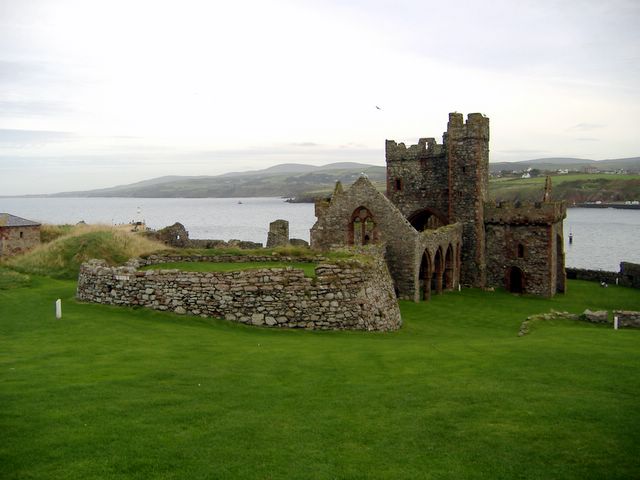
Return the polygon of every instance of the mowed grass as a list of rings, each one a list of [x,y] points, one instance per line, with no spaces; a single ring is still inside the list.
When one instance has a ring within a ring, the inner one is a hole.
[[[159,269],[176,269],[185,271],[204,272],[223,272],[260,269],[273,268],[291,268],[303,270],[306,277],[315,277],[315,269],[317,265],[314,263],[309,263],[295,262],[291,263],[283,262],[169,262],[142,267],[142,270]]]
[[[640,309],[640,291],[612,286],[605,290],[592,283],[569,281],[569,293],[550,300],[468,290],[437,296],[427,303],[400,302],[405,326],[396,333],[284,331],[150,311],[75,303],[75,282],[33,276],[31,286],[0,291],[0,478],[132,479],[286,479],[637,479],[640,469],[640,332],[570,321],[537,322],[528,336],[517,337],[520,324],[528,315],[556,309],[578,313],[585,309]],[[54,299],[63,298],[63,320],[54,319]]]

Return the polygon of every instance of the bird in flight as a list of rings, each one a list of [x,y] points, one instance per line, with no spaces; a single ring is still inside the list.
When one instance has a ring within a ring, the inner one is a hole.
[[[378,110],[382,110],[381,107],[378,106],[374,107]]]

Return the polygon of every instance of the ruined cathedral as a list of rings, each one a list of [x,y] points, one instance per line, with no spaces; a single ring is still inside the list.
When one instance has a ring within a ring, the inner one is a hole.
[[[514,293],[526,293],[550,297],[565,290],[566,278],[564,264],[563,220],[567,214],[564,203],[551,201],[549,179],[539,202],[531,203],[490,202],[488,198],[489,144],[489,119],[480,113],[469,114],[465,122],[462,114],[452,112],[441,145],[432,138],[423,138],[409,147],[391,140],[386,141],[387,186],[386,195],[379,192],[364,175],[345,191],[338,182],[331,198],[318,200],[315,207],[317,220],[311,230],[311,246],[319,249],[376,244],[382,246],[398,297],[418,301],[460,286],[487,287],[503,287]]]

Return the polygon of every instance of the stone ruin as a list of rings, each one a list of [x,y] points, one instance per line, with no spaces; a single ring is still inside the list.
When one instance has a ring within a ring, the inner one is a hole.
[[[462,114],[452,112],[441,145],[433,138],[421,138],[416,145],[409,146],[390,140],[386,140],[387,185],[385,194],[380,193],[366,177],[362,177],[346,190],[338,183],[331,197],[316,201],[316,222],[311,231],[311,248],[327,250],[342,246],[376,244],[385,245],[385,256],[399,297],[414,300],[429,299],[431,294],[456,289],[462,285],[484,288],[503,287],[514,293],[526,293],[550,297],[565,290],[566,284],[563,226],[566,210],[564,203],[551,201],[551,182],[547,181],[540,203],[492,203],[488,197],[489,119],[480,113],[469,114],[465,122]]]
[[[268,248],[284,247],[289,246],[304,247],[308,247],[309,243],[303,239],[293,238],[289,238],[289,223],[287,220],[279,219],[270,223],[266,246]]]
[[[92,260],[81,265],[76,297],[81,301],[124,306],[138,306],[177,313],[219,318],[257,326],[330,330],[346,329],[387,331],[399,329],[402,322],[391,279],[380,251],[369,249],[367,262],[356,259],[335,261],[315,257],[275,258],[271,255],[213,256],[153,256],[146,259],[134,259],[122,267],[109,267],[104,260]],[[315,278],[307,278],[302,270],[290,267],[278,268],[264,268],[226,272],[196,272],[175,270],[139,270],[141,266],[177,261],[262,262],[276,260],[284,262],[319,262],[315,270]]]

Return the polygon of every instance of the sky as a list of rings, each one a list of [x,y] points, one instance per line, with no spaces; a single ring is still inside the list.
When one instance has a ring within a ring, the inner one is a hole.
[[[166,175],[210,175],[266,168],[281,163],[324,164],[347,161],[384,165],[384,139],[413,144],[421,137],[435,137],[440,143],[450,112],[481,112],[491,119],[491,162],[553,157],[601,159],[640,156],[640,3],[636,0],[497,0],[493,1],[369,0],[0,0],[0,195],[38,194],[108,187]]]

